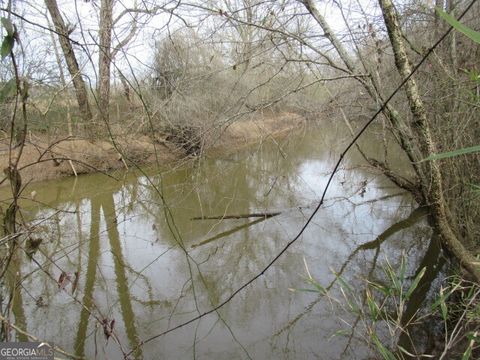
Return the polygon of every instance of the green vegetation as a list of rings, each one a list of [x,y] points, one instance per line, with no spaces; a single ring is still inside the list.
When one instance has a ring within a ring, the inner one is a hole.
[[[345,314],[353,316],[352,325],[337,330],[331,336],[351,338],[355,335],[364,336],[371,349],[385,360],[402,360],[419,357],[475,359],[480,338],[479,331],[480,288],[478,283],[466,281],[457,275],[445,279],[445,285],[441,285],[436,294],[427,298],[428,305],[418,308],[414,297],[428,289],[430,279],[426,280],[427,267],[418,268],[413,278],[408,276],[407,259],[404,253],[400,259],[400,267],[395,269],[387,259],[383,266],[383,276],[375,280],[365,278],[364,289],[360,294],[357,289],[357,285],[351,284],[340,275],[335,273],[335,281],[326,288],[312,277],[306,264],[307,277],[305,282],[311,287],[294,289],[294,291],[315,293],[331,302],[333,308],[338,308],[339,316],[344,318]],[[428,323],[437,325],[427,337],[422,332],[422,327],[428,327]],[[434,342],[433,337],[438,337]]]

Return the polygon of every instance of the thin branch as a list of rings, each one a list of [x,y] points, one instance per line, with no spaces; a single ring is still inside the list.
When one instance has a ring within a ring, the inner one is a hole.
[[[263,269],[263,270],[254,276],[239,287],[224,300],[215,307],[176,326],[141,341],[138,346],[127,353],[128,356],[135,352],[137,347],[142,346],[154,340],[177,330],[195,322],[210,314],[216,312],[227,304],[241,292],[267,272],[288,249],[299,239],[310,224],[322,206],[325,200],[326,194],[345,156],[371,124],[373,123],[380,113],[385,110],[388,104],[407,82],[418,70],[428,57],[440,44],[448,35],[452,30],[451,26],[430,48],[412,70],[395,89],[371,118],[366,123],[346,147],[339,157],[327,182],[319,202],[317,206],[294,238],[287,243],[280,251]],[[476,0],[474,0],[467,8],[460,18],[472,7]]]

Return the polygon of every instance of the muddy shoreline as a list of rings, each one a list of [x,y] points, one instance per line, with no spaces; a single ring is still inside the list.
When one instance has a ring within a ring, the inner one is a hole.
[[[164,165],[174,163],[186,158],[186,153],[173,144],[162,139],[161,134],[154,139],[148,136],[117,136],[110,140],[101,140],[93,142],[83,139],[67,137],[46,141],[44,137],[30,134],[21,156],[19,167],[23,184],[39,181],[49,180],[69,176],[98,172],[102,172],[129,167],[134,163],[138,165],[147,165],[151,164]],[[237,151],[247,146],[273,138],[277,139],[283,137],[300,128],[305,124],[304,118],[291,112],[278,115],[265,117],[256,115],[248,119],[232,123],[209,137],[207,142],[206,153],[210,155],[220,155]],[[0,153],[0,168],[5,169],[9,163],[9,150]],[[8,143],[6,139],[2,141],[2,148],[8,149]],[[3,181],[0,186],[7,185],[8,181]],[[15,157],[19,150],[14,150]]]

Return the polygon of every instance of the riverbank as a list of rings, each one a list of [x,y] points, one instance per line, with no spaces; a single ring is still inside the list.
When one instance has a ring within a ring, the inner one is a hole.
[[[56,178],[95,172],[103,172],[131,166],[133,162],[139,165],[154,164],[165,165],[185,158],[185,152],[173,143],[166,140],[163,134],[157,134],[154,141],[150,136],[140,135],[124,135],[114,136],[114,140],[106,140],[90,141],[73,137],[61,138],[48,141],[45,136],[29,134],[26,145],[23,150],[19,166],[24,185],[28,182],[54,179]],[[239,150],[244,147],[273,138],[277,139],[285,136],[302,126],[305,122],[304,118],[296,114],[289,113],[264,116],[257,114],[247,119],[233,123],[207,136],[206,154],[221,154]],[[0,154],[0,166],[3,170],[9,165],[9,150],[3,150]],[[8,140],[2,140],[1,149],[8,149]],[[14,156],[18,154],[18,149],[14,151]]]

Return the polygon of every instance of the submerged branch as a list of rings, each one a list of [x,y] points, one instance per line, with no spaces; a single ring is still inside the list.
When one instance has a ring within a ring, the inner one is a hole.
[[[196,247],[204,245],[211,242],[228,236],[243,229],[259,223],[264,221],[269,218],[268,217],[264,217],[247,223],[243,225],[239,226],[233,228],[218,234],[196,244],[191,245],[191,248],[196,248]]]

